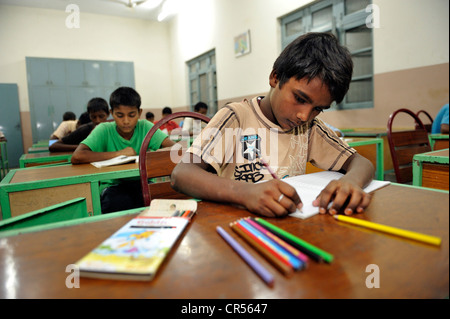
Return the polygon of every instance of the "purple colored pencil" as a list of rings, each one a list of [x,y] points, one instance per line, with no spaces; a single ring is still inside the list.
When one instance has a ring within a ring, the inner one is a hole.
[[[221,236],[239,255],[271,288],[274,283],[274,279],[271,273],[266,270],[255,258],[251,255],[235,240],[221,227],[217,225],[216,230]]]

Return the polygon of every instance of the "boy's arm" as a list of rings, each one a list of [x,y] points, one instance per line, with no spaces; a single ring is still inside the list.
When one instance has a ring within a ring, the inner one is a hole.
[[[72,145],[74,144],[65,144],[60,140],[54,143],[49,147],[49,151],[52,152],[68,152],[75,151],[75,150],[78,146],[78,144]]]
[[[347,215],[350,215],[355,212],[362,213],[369,204],[371,200],[371,195],[364,192],[363,188],[372,181],[375,170],[371,162],[357,153],[354,153],[346,162],[342,169],[347,172],[341,179],[330,182],[313,203],[313,205],[320,207],[320,213],[326,213],[327,209],[331,214],[335,214],[341,210]],[[332,202],[331,207],[327,208],[330,202]]]
[[[299,197],[294,188],[288,184],[278,180],[272,180],[267,182],[255,184],[237,181],[217,176],[217,175],[208,171],[209,165],[204,162],[198,157],[190,153],[186,153],[172,172],[171,180],[171,184],[174,189],[194,197],[212,201],[242,205],[250,211],[257,214],[269,217],[279,217],[295,211],[297,207],[301,202]],[[284,195],[279,202],[280,194]]]
[[[129,156],[133,156],[137,155],[132,147],[128,147],[124,149],[118,151],[110,152],[93,152],[86,144],[80,143],[74,152],[71,158],[72,164],[76,164],[89,163],[93,162],[106,160],[122,155]]]

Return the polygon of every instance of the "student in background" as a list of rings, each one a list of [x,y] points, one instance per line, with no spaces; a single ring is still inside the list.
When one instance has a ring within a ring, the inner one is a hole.
[[[185,131],[189,132],[190,135],[193,135],[193,122],[194,124],[193,118],[185,118],[183,122],[182,130]],[[202,102],[199,102],[195,104],[194,108],[194,112],[200,113],[201,114],[206,115],[208,110],[208,106],[206,103]],[[203,121],[202,124],[204,124]]]
[[[446,104],[441,108],[433,122],[432,127],[431,133],[434,134],[442,133],[443,134],[449,134],[449,104]]]
[[[113,92],[110,97],[110,104],[111,112],[114,122],[107,122],[97,125],[88,137],[82,141],[73,154],[71,160],[73,164],[88,163],[110,159],[121,155],[132,156],[139,154],[141,145],[147,133],[154,125],[150,122],[140,118],[142,112],[140,95],[133,88],[125,87],[120,87]],[[141,187],[139,178],[131,180],[122,181],[104,189],[101,195],[101,201],[102,213],[107,213],[141,207],[144,205]],[[153,151],[157,149],[174,145],[167,135],[158,130],[150,141],[149,148]]]
[[[177,123],[173,121],[169,121],[161,126],[160,129],[161,130],[169,135],[174,129],[180,129],[180,127]],[[162,113],[162,118],[163,118],[173,113],[171,108],[166,106],[166,107],[163,108]]]
[[[63,114],[63,121],[58,127],[51,135],[50,138],[51,140],[56,139],[60,139],[74,131],[76,128],[77,122],[76,115],[72,112],[68,111]]]
[[[146,115],[146,119],[152,123],[154,123],[154,113],[150,112],[147,112]]]
[[[102,98],[93,98],[88,102],[87,107],[87,112],[83,113],[80,117],[78,122],[81,124],[75,131],[66,136],[52,144],[49,148],[49,152],[63,152],[74,151],[78,146],[91,132],[97,125],[101,123],[106,121],[109,115],[109,110],[108,103]]]
[[[274,63],[269,79],[270,90],[268,95],[227,105],[218,111],[174,169],[171,178],[173,188],[196,198],[236,204],[244,207],[253,213],[269,217],[282,217],[302,206],[301,197],[292,186],[271,176],[263,161],[271,162],[276,173],[281,178],[305,174],[307,161],[324,170],[342,171],[345,175],[341,179],[330,182],[313,203],[323,213],[337,214],[340,210],[349,215],[355,212],[361,213],[370,204],[371,196],[362,190],[374,177],[374,168],[370,161],[361,156],[338,137],[317,117],[324,109],[328,109],[333,101],[340,102],[348,90],[352,76],[353,66],[351,55],[347,49],[341,46],[333,35],[325,33],[306,33],[288,45]],[[277,146],[277,154],[271,150],[273,143]],[[263,183],[255,183],[261,180],[268,180]]]
[[[92,122],[90,118],[89,113],[86,111],[81,114],[77,122],[76,128],[78,128],[83,125],[86,124],[90,123]]]

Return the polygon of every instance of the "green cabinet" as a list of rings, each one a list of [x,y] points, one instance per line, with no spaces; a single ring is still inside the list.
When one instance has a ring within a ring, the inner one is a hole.
[[[60,59],[27,57],[26,60],[29,98],[30,104],[30,115],[32,127],[33,143],[48,139],[52,133],[62,121],[62,115],[67,111],[73,111],[78,118],[86,109],[87,102],[93,97],[101,97],[108,101],[110,95],[117,87],[126,86],[135,87],[133,62],[116,61]]]

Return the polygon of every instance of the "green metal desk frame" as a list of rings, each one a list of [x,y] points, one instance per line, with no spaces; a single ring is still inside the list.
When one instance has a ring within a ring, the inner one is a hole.
[[[93,212],[89,212],[90,215],[100,215],[101,211],[100,196],[102,184],[112,180],[116,180],[130,178],[139,178],[140,174],[138,168],[107,172],[100,172],[93,174],[88,174],[84,175],[59,178],[18,183],[10,183],[15,173],[20,169],[12,169],[0,183],[0,202],[3,220],[11,217],[11,208],[9,198],[9,194],[15,192],[25,191],[55,187],[87,183],[90,183],[92,202],[92,206]],[[22,168],[25,169],[39,169],[39,165],[38,167]]]
[[[56,155],[52,156],[48,156],[36,158],[27,158],[27,154],[23,154],[19,159],[19,166],[20,168],[24,168],[29,164],[33,163],[34,164],[40,164],[45,163],[48,165],[52,164],[52,162],[59,162],[64,161],[68,163],[70,163],[72,155],[73,154]]]
[[[383,138],[372,138],[362,141],[349,141],[347,142],[349,146],[354,148],[354,147],[366,145],[376,144],[376,168],[375,179],[380,181],[384,180],[384,143]]]
[[[436,140],[449,140],[449,135],[447,134],[429,134],[429,138],[431,149],[434,150],[434,145],[435,147]]]
[[[412,185],[417,186],[422,186],[422,177],[423,163],[440,164],[445,164],[449,165],[449,156],[437,156],[432,153],[438,153],[443,150],[439,150],[437,151],[431,151],[426,153],[418,154],[414,155],[413,160],[413,181]]]

